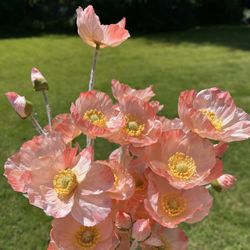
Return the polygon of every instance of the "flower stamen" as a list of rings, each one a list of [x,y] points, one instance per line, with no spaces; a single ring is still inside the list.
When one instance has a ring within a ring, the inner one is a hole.
[[[187,180],[191,178],[196,172],[196,166],[195,162],[192,157],[188,156],[183,153],[179,152],[177,152],[169,158],[167,167],[170,175],[179,179],[183,180]]]
[[[76,242],[78,247],[79,247],[83,250],[87,250],[94,249],[96,246],[98,242],[100,235],[96,227],[91,227],[81,226],[80,228],[75,235]]]
[[[126,119],[125,132],[130,136],[135,137],[139,137],[142,133],[144,131],[145,125],[138,122],[135,118],[130,115],[127,115],[125,119]]]
[[[178,194],[174,193],[168,193],[164,195],[163,195],[161,199],[161,204],[164,211],[168,216],[173,217],[177,216],[181,214],[185,211],[186,207],[186,202],[183,197]]]
[[[199,111],[209,120],[216,130],[220,131],[222,128],[222,120],[216,117],[216,116],[215,112],[205,109],[200,109]]]
[[[104,114],[102,112],[95,109],[91,109],[87,111],[86,111],[83,116],[83,119],[90,121],[93,125],[100,127],[104,127],[106,124],[106,118]]]
[[[64,199],[68,197],[74,190],[77,186],[77,180],[76,176],[72,170],[71,169],[68,169],[60,171],[59,172],[54,178],[53,181],[53,186],[57,194],[60,199]]]

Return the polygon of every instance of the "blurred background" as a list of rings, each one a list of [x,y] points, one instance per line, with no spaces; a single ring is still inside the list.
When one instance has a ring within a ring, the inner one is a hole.
[[[63,33],[74,32],[75,28],[75,8],[80,5],[84,7],[92,3],[104,23],[111,23],[123,16],[127,16],[127,26],[130,31],[138,33],[155,32],[163,32],[177,30],[183,30],[194,26],[221,25],[231,25],[249,23],[250,19],[250,0],[156,0],[84,0],[10,0],[6,1],[0,1],[0,11],[1,9],[0,21],[1,35],[6,34],[12,35],[16,32],[22,34],[46,32],[58,32]]]
[[[115,23],[125,16],[127,20],[127,27],[132,37],[117,48],[106,48],[101,51],[97,65],[96,88],[111,94],[111,79],[117,79],[136,88],[144,88],[153,83],[156,97],[165,107],[161,114],[173,119],[177,114],[177,105],[179,93],[187,88],[199,90],[216,86],[231,93],[237,105],[250,114],[250,0],[101,0],[89,1],[67,0],[0,0],[0,166],[0,250],[38,250],[46,249],[49,236],[51,218],[47,217],[42,211],[29,205],[26,198],[12,190],[2,175],[4,163],[8,157],[18,151],[23,142],[32,138],[36,133],[29,120],[20,120],[10,107],[4,95],[8,91],[15,91],[32,101],[38,119],[44,127],[47,122],[42,96],[33,90],[30,79],[31,67],[38,67],[50,83],[49,95],[53,116],[69,111],[70,104],[78,97],[81,91],[86,91],[93,52],[91,47],[86,46],[77,35],[75,21],[75,10],[79,5],[85,7],[92,3],[103,24]],[[205,220],[194,225],[181,225],[190,239],[190,250],[249,250],[250,234],[250,140],[231,143],[228,151],[223,159],[225,172],[237,176],[237,185],[231,190],[224,193],[212,193],[214,197],[214,205],[210,214]],[[96,159],[105,159],[117,145],[109,144],[98,138],[96,145]],[[83,145],[85,139],[81,136],[80,141]]]

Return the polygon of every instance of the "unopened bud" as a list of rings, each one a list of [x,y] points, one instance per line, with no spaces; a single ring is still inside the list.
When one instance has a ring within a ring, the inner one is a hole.
[[[217,179],[217,181],[221,187],[223,191],[224,190],[227,190],[231,188],[235,185],[236,179],[234,176],[227,174],[225,174],[221,176]]]
[[[132,224],[132,219],[130,215],[124,212],[119,211],[119,212],[116,213],[115,225],[118,229],[123,230],[127,230],[131,228]]]
[[[32,113],[32,103],[26,100],[27,99],[23,96],[21,96],[14,92],[8,92],[5,94],[9,102],[12,106],[16,113],[23,119],[24,119],[31,115]]]
[[[146,240],[150,237],[151,233],[151,229],[150,220],[148,219],[139,219],[133,224],[132,233],[132,238],[139,242],[142,242]]]
[[[42,74],[38,69],[34,67],[33,69],[32,67],[31,74],[31,79],[33,86],[36,92],[37,91],[42,91],[47,90],[49,89],[47,80],[45,78]]]

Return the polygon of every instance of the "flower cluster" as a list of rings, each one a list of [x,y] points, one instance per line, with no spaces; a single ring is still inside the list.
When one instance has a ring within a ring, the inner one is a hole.
[[[213,187],[218,190],[226,190],[234,185],[235,178],[229,174],[223,175],[222,157],[228,147],[228,142],[244,140],[250,138],[250,116],[241,109],[237,108],[230,94],[217,88],[206,89],[199,92],[188,90],[180,94],[178,105],[179,118],[169,119],[157,113],[164,108],[160,103],[152,99],[155,95],[151,86],[147,88],[138,90],[116,80],[112,81],[111,89],[116,103],[106,94],[90,87],[88,91],[84,92],[71,104],[70,113],[60,114],[51,120],[48,99],[48,84],[45,77],[34,67],[30,73],[34,89],[43,93],[45,100],[49,124],[43,128],[36,119],[30,102],[13,92],[6,93],[8,100],[22,119],[30,116],[40,135],[34,137],[22,145],[19,151],[6,161],[4,174],[13,189],[24,194],[29,199],[29,203],[44,210],[46,214],[53,217],[48,249],[52,250],[151,249],[162,249],[183,250],[187,249],[188,241],[187,237],[179,225],[183,222],[191,224],[201,221],[209,214],[213,200],[208,188]],[[113,47],[120,44],[130,36],[125,27],[125,18],[116,24],[102,25],[92,6],[83,10],[79,7],[77,11],[77,20],[78,32],[83,41],[94,47],[96,51],[91,72],[89,86],[93,87],[96,58],[98,50],[107,46]],[[120,146],[110,154],[109,159],[96,161],[94,157],[94,141],[98,136]],[[87,146],[82,151],[75,141],[82,134],[87,136]]]

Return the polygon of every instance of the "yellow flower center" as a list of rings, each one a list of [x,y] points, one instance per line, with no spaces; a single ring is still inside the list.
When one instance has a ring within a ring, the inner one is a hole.
[[[89,250],[95,248],[98,242],[100,236],[98,231],[96,227],[91,227],[81,226],[79,230],[75,235],[76,242],[78,246],[79,247],[83,250]]]
[[[136,119],[129,115],[125,117],[127,118],[126,119],[125,132],[130,136],[137,137],[141,135],[144,130],[145,126],[144,124],[140,124]]]
[[[186,202],[183,197],[178,194],[174,193],[168,193],[164,195],[163,195],[161,199],[161,202],[163,210],[165,211],[168,216],[174,217],[179,215],[183,213],[186,208]]]
[[[117,174],[113,173],[114,179],[114,184],[113,184],[116,188],[118,186],[119,182],[119,178]]]
[[[93,109],[86,111],[83,116],[83,119],[90,121],[93,125],[100,127],[104,127],[106,124],[106,118],[104,114],[100,111],[97,111],[96,109]]]
[[[222,128],[222,120],[216,117],[216,116],[215,112],[205,109],[200,109],[199,111],[209,120],[216,130],[220,131]]]
[[[68,197],[77,186],[77,180],[76,176],[72,170],[71,169],[67,169],[65,170],[59,171],[59,173],[54,177],[53,182],[53,186],[57,194],[60,199],[64,199]]]
[[[186,154],[179,152],[177,152],[169,158],[168,163],[169,174],[172,176],[182,180],[187,180],[191,178],[196,172],[196,166],[195,162],[192,157],[185,155]]]

